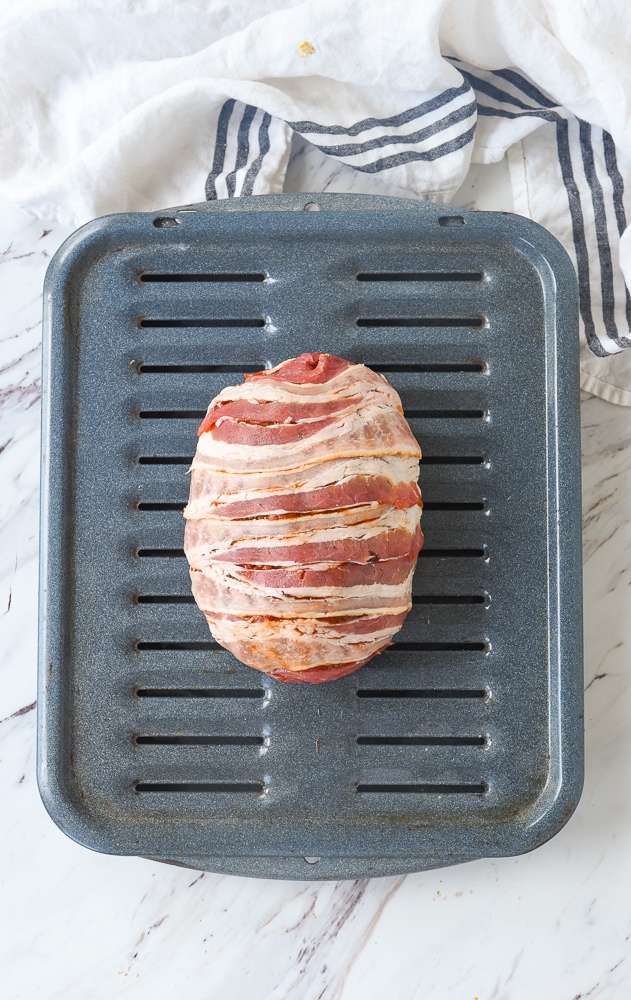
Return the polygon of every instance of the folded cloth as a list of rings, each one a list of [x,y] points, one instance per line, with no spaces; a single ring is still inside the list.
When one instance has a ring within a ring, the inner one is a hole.
[[[203,200],[282,191],[293,134],[299,133],[329,156],[356,169],[374,182],[374,188],[447,203],[464,179],[471,162],[490,163],[508,157],[516,210],[542,224],[564,244],[575,264],[579,278],[582,386],[614,402],[631,405],[631,298],[631,238],[627,226],[631,181],[631,23],[624,0],[599,5],[587,0],[239,0],[64,0],[0,0],[0,192],[41,218],[78,224],[108,212],[155,209]]]

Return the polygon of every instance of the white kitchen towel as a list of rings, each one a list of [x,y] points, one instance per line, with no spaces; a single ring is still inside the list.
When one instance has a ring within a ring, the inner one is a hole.
[[[40,217],[78,224],[108,212],[157,209],[202,200],[281,191],[293,133],[299,133],[329,156],[369,176],[375,188],[447,203],[464,179],[471,162],[492,163],[508,155],[516,210],[544,225],[562,241],[576,265],[580,290],[582,387],[613,401],[631,405],[631,303],[625,282],[631,285],[631,239],[627,225],[631,184],[631,17],[626,0],[597,4],[590,0],[305,0],[59,0],[0,0],[0,192]]]

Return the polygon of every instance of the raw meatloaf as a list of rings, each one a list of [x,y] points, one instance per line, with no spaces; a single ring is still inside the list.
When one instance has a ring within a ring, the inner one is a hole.
[[[399,396],[383,377],[368,368],[323,352],[293,358],[274,368],[247,376],[245,383],[223,389],[211,403],[200,430],[186,515],[185,549],[190,565],[193,594],[216,640],[244,663],[280,680],[319,683],[350,674],[388,646],[411,608],[412,575],[423,540],[420,524],[422,503],[417,483],[421,452],[404,416]]]

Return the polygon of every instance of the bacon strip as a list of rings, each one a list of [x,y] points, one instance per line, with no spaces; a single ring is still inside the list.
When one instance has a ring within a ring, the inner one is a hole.
[[[418,522],[418,512],[413,508],[400,509],[386,504],[374,506],[360,506],[338,511],[316,512],[280,517],[263,517],[240,520],[209,518],[189,519],[187,526],[187,549],[196,566],[201,569],[210,559],[220,559],[223,553],[254,545],[262,547],[332,542],[342,539],[349,542],[370,540],[387,531],[402,531],[414,537]],[[265,560],[279,565],[280,559]]]
[[[267,616],[277,619],[324,617],[336,617],[347,614],[386,613],[396,614],[410,611],[412,570],[407,579],[398,584],[375,583],[335,586],[266,587],[263,582],[242,578],[234,567],[219,563],[212,563],[203,570],[191,569],[192,592],[200,609],[211,617],[216,613],[243,616]]]
[[[309,619],[277,620],[263,617],[239,619],[234,616],[216,616],[209,620],[213,633],[220,643],[230,649],[245,662],[256,667],[261,662],[260,647],[264,644],[267,659],[276,669],[289,670],[299,660],[303,673],[321,669],[329,670],[331,666],[363,663],[389,644],[393,631],[400,627],[405,615],[390,615],[357,617],[342,625],[338,619]]]
[[[213,440],[234,444],[253,446],[276,445],[299,441],[318,433],[335,422],[335,416],[330,416],[316,421],[302,421],[295,423],[282,423],[271,425],[266,425],[237,421],[227,418],[221,418],[212,429]]]
[[[412,560],[406,555],[400,558],[366,563],[339,562],[319,567],[306,565],[294,568],[265,568],[233,567],[233,572],[236,579],[248,581],[259,587],[281,589],[348,588],[360,585],[370,586],[374,584],[395,585],[406,581],[409,575]]]
[[[366,538],[334,538],[317,542],[306,542],[290,545],[270,545],[258,547],[236,546],[214,554],[216,560],[251,566],[261,564],[287,565],[321,563],[368,563],[379,560],[392,560],[400,557],[415,558],[421,546],[421,530],[419,524],[413,535],[403,529],[388,530]]]
[[[245,375],[246,380],[259,380],[267,378],[274,378],[275,380],[293,382],[300,384],[310,383],[321,384],[329,381],[353,364],[333,355],[320,352],[305,354],[283,363],[275,368]]]
[[[316,489],[309,492],[299,492],[278,496],[265,496],[254,499],[219,505],[211,509],[214,516],[236,519],[253,517],[343,509],[353,506],[371,504],[391,504],[399,508],[413,507],[421,504],[420,492],[416,483],[391,484],[388,480],[368,477],[358,476],[336,485]]]
[[[351,398],[318,403],[284,403],[276,401],[264,401],[239,399],[227,402],[222,401],[211,407],[198,431],[198,436],[213,428],[219,420],[229,417],[233,420],[257,425],[294,423],[308,421],[314,421],[353,407],[360,400]]]
[[[317,684],[335,680],[353,673],[363,666],[371,659],[387,647],[388,643],[371,655],[361,660],[349,663],[334,665],[325,665],[307,670],[300,670],[294,671],[284,668],[277,668],[269,671],[269,675],[280,681],[291,682]]]
[[[350,674],[388,646],[411,606],[411,581],[423,538],[419,523],[422,504],[417,482],[420,450],[404,418],[399,397],[382,375],[318,351],[249,377],[240,385],[226,388],[213,400],[199,431],[199,442],[192,468],[191,495],[186,511],[185,550],[190,563],[193,593],[217,641],[247,664],[280,680],[319,683]]]
[[[329,460],[302,469],[269,470],[251,469],[239,472],[224,472],[204,467],[194,462],[187,516],[191,518],[203,517],[212,511],[212,517],[221,516],[224,504],[248,501],[265,501],[271,497],[285,503],[285,497],[339,486],[344,492],[362,490],[350,497],[340,494],[317,494],[318,509],[340,508],[346,510],[356,504],[375,503],[381,500],[401,506],[413,506],[421,502],[416,483],[418,472],[418,457],[389,455],[352,457]],[[288,500],[286,506],[296,506]],[[263,514],[275,512],[262,510]]]

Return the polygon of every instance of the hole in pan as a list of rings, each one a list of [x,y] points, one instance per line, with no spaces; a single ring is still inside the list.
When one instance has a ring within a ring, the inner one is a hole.
[[[141,793],[255,793],[259,794],[264,791],[264,784],[260,782],[153,782],[137,781],[134,786],[136,792]]]
[[[356,792],[361,793],[389,793],[412,794],[485,794],[489,791],[487,783],[451,784],[431,784],[427,783],[419,784],[372,784],[364,783],[356,785]]]
[[[266,367],[265,362],[256,364],[159,364],[143,363],[138,366],[139,373],[144,374],[235,374],[253,373],[262,370]]]
[[[430,736],[419,735],[415,736],[357,736],[356,743],[361,746],[483,746],[489,745],[486,736]]]
[[[230,735],[218,736],[197,735],[193,736],[177,735],[136,735],[133,742],[138,745],[169,746],[183,746],[187,747],[204,746],[261,746],[265,744],[265,739],[261,736],[234,736]]]
[[[442,317],[379,317],[361,317],[356,320],[356,326],[361,327],[394,328],[401,327],[444,327],[448,328],[459,327],[482,328],[486,322],[485,317],[477,315],[476,316]]]
[[[361,688],[356,691],[357,698],[425,699],[445,699],[449,700],[462,699],[486,700],[490,693],[485,689],[442,689],[438,688],[416,689],[399,688],[395,689],[379,688],[373,689]]]
[[[414,271],[408,272],[366,272],[357,274],[356,279],[361,282],[481,282],[485,276],[484,271],[474,270],[475,271],[431,272]]]
[[[134,692],[134,697],[152,699],[158,698],[189,699],[214,699],[218,698],[239,699],[263,699],[266,693],[264,688],[147,688],[137,687]]]
[[[143,283],[263,283],[268,276],[266,272],[242,273],[238,272],[230,273],[165,273],[143,272],[138,275],[138,280]]]
[[[178,328],[263,328],[267,322],[261,317],[253,318],[171,318],[167,319],[151,318],[140,318],[137,326],[142,329],[157,328],[173,329]]]

